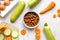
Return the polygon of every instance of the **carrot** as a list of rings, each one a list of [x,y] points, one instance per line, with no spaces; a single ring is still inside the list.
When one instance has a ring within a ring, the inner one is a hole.
[[[35,31],[35,33],[40,33],[40,28],[36,28]]]
[[[22,35],[25,35],[26,34],[26,30],[24,29],[22,29],[21,32]]]
[[[8,6],[10,4],[10,0],[4,0],[4,5]]]
[[[58,17],[60,17],[60,9],[57,10],[58,14]]]
[[[1,11],[5,10],[6,6],[1,4],[0,5],[0,10],[3,10]]]
[[[12,40],[12,37],[10,36],[6,36],[6,38],[4,39],[8,40]]]
[[[53,14],[53,18],[56,18],[56,14]]]
[[[37,40],[39,40],[41,38],[40,34],[36,34],[35,37]]]
[[[43,14],[50,10],[54,8],[56,4],[52,1],[47,7],[40,12],[40,14]]]

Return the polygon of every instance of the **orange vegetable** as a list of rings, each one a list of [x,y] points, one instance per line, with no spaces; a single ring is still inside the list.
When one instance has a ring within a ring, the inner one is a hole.
[[[10,4],[10,0],[4,0],[4,5],[8,6]]]
[[[60,9],[58,9],[57,11],[58,13],[59,18],[60,16]]]
[[[40,34],[36,34],[35,36],[37,40],[39,40],[41,38]]]
[[[0,5],[0,10],[3,10],[1,11],[5,10],[6,6],[1,4]]]
[[[6,36],[6,38],[4,39],[8,40],[12,40],[12,37],[10,36]]]
[[[56,14],[53,14],[53,18],[56,18]]]
[[[36,28],[35,31],[35,33],[40,33],[40,28]]]
[[[25,35],[26,34],[26,30],[24,29],[22,29],[21,32],[22,35]]]
[[[56,4],[53,2],[51,2],[47,7],[40,12],[40,14],[43,14],[50,10],[54,8]]]

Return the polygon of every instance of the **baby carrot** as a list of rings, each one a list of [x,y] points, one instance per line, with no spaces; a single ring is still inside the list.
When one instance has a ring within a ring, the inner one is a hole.
[[[60,16],[60,9],[58,9],[57,11],[58,13],[59,18]]]
[[[25,35],[26,34],[26,30],[24,29],[22,29],[21,32],[22,35]]]
[[[56,4],[53,2],[51,2],[47,7],[40,12],[40,14],[43,14],[50,10],[54,8]]]

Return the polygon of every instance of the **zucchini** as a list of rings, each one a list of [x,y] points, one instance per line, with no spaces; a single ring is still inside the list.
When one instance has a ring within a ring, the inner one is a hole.
[[[55,40],[54,36],[53,36],[52,32],[48,26],[48,24],[46,22],[44,25],[44,32],[47,38],[47,40]]]
[[[2,34],[0,34],[0,40],[4,40],[4,35]]]
[[[18,32],[17,31],[13,31],[12,34],[13,39],[14,38],[18,37]]]
[[[17,38],[12,38],[12,40],[19,40],[18,36]]]
[[[11,30],[10,29],[6,29],[4,32],[5,37],[6,36],[9,36],[11,34]]]

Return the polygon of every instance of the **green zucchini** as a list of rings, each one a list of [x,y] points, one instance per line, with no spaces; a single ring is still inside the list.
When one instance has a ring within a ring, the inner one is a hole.
[[[15,22],[21,13],[25,7],[26,3],[23,1],[22,1],[18,3],[16,7],[12,13],[11,18],[10,16],[10,21],[13,22]]]
[[[2,34],[0,34],[0,40],[4,40],[4,35]]]
[[[6,29],[4,32],[4,35],[7,36],[11,35],[11,30],[10,29]]]
[[[55,39],[50,28],[49,28],[47,23],[45,23],[44,26],[44,32],[47,38],[47,40],[55,40]]]

